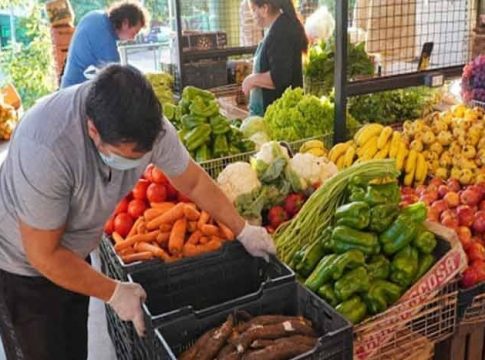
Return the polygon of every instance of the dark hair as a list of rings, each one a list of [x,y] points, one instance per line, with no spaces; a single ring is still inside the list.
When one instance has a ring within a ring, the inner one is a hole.
[[[108,16],[115,29],[119,30],[122,26],[123,20],[128,20],[130,26],[132,27],[141,24],[142,27],[144,27],[148,21],[148,14],[144,7],[140,3],[133,1],[128,1],[120,1],[112,4],[108,10]]]
[[[151,150],[157,137],[162,130],[162,107],[153,90],[152,86],[139,70],[133,67],[114,64],[108,66],[101,71],[93,81],[86,100],[86,114],[93,122],[103,142],[115,146],[121,143],[136,143],[135,151],[146,152]]]
[[[292,0],[249,0],[254,4],[259,7],[261,7],[266,4],[271,8],[273,12],[281,11],[291,20],[297,24],[298,34],[300,38],[302,47],[301,50],[306,52],[308,45],[308,39],[304,27],[302,23],[298,17]]]

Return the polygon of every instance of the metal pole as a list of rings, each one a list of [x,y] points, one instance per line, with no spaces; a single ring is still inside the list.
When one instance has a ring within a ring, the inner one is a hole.
[[[176,43],[178,56],[177,63],[180,79],[180,92],[183,90],[185,82],[184,75],[184,66],[183,51],[182,30],[181,7],[181,3],[180,5],[181,0],[173,0],[175,3],[175,15],[176,25],[177,39]]]
[[[347,140],[346,121],[347,93],[347,43],[348,35],[347,31],[348,25],[348,0],[336,0],[336,22],[335,39],[336,43],[335,60],[335,111],[334,134],[334,143],[343,142]]]

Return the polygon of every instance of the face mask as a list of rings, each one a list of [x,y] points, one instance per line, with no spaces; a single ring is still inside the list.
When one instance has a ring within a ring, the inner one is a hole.
[[[143,161],[142,158],[136,159],[130,159],[111,153],[110,155],[106,155],[100,152],[98,152],[103,162],[108,166],[114,169],[123,171],[135,168],[141,165]]]

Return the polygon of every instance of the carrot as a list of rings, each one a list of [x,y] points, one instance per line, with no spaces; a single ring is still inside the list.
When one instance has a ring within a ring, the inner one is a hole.
[[[183,250],[184,254],[184,256],[189,257],[191,257],[201,255],[210,252],[218,250],[222,245],[221,241],[216,240],[212,240],[208,242],[208,243],[200,245],[195,245],[187,242],[184,246]]]
[[[150,252],[156,257],[158,257],[165,261],[169,256],[166,252],[157,245],[155,245],[147,243],[137,243],[135,246],[136,251],[139,252]]]
[[[145,211],[143,215],[146,221],[150,221],[152,220],[163,213],[163,211],[159,209],[155,208],[150,208],[146,210]]]
[[[188,232],[191,233],[195,232],[197,229],[197,222],[195,221],[189,221],[187,227]]]
[[[219,226],[222,237],[227,240],[234,240],[235,238],[235,236],[231,229],[222,223],[218,221],[217,222],[218,226]]]
[[[123,237],[118,233],[117,232],[113,232],[112,237],[115,243],[116,244],[124,241]]]
[[[195,245],[199,243],[200,238],[202,237],[202,233],[198,230],[194,231],[196,232],[193,232],[187,241],[187,242]]]
[[[173,224],[184,216],[184,203],[179,203],[159,216],[152,220],[147,224],[147,230],[153,230],[157,228],[162,224]]]
[[[201,214],[197,209],[192,206],[188,204],[185,204],[184,209],[184,214],[188,221],[196,221],[200,219]]]
[[[153,231],[145,234],[140,234],[134,235],[115,245],[115,250],[118,251],[125,249],[133,245],[138,242],[148,242],[155,241],[159,232],[157,231]]]
[[[135,249],[134,251],[133,247],[129,247],[125,249],[124,249],[119,252],[119,255],[122,256],[131,254],[135,253]]]
[[[159,232],[155,241],[160,245],[167,245],[170,237],[171,232],[170,231],[168,232]]]
[[[143,218],[142,220],[139,224],[136,230],[137,234],[144,234],[148,233],[148,229],[147,228],[146,223]]]
[[[198,229],[201,229],[202,226],[208,223],[209,219],[210,219],[210,215],[206,211],[202,211],[199,219],[197,225]]]
[[[218,226],[205,224],[206,225],[203,225],[199,228],[205,236],[215,236],[219,235],[219,228],[217,227]]]
[[[184,244],[187,224],[186,218],[182,218],[177,220],[174,225],[170,234],[168,246],[169,252],[173,255],[177,255],[182,253]]]
[[[200,244],[207,244],[209,241],[209,237],[205,236],[202,236],[199,241]]]
[[[142,216],[141,218],[140,216],[134,223],[127,236],[125,237],[127,238],[136,234],[137,230],[137,229],[139,225],[143,220]]]
[[[216,241],[220,242],[222,243],[224,239],[220,238],[222,237],[216,236],[211,236],[209,240],[209,242]]]
[[[137,261],[149,260],[153,259],[153,254],[150,252],[140,252],[136,253],[122,256],[123,263],[129,263]]]
[[[162,232],[170,232],[173,226],[172,224],[161,224],[159,228],[159,231]]]
[[[160,203],[152,203],[150,204],[151,208],[157,209],[163,212],[167,211],[174,207],[175,205],[174,203],[170,202],[162,202]]]

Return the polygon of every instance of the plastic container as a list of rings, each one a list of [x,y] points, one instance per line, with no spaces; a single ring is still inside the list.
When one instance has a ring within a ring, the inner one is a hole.
[[[228,315],[236,311],[244,311],[254,316],[273,314],[279,314],[291,316],[300,315],[312,321],[313,326],[320,336],[317,346],[310,351],[293,359],[324,359],[341,360],[352,359],[352,325],[322,300],[295,282],[294,282],[267,289],[256,298],[249,299],[240,304],[222,304],[218,307],[218,311],[207,315],[188,314],[173,321],[163,324],[156,329],[155,352],[153,359],[175,359],[209,329],[219,326],[226,320]]]

